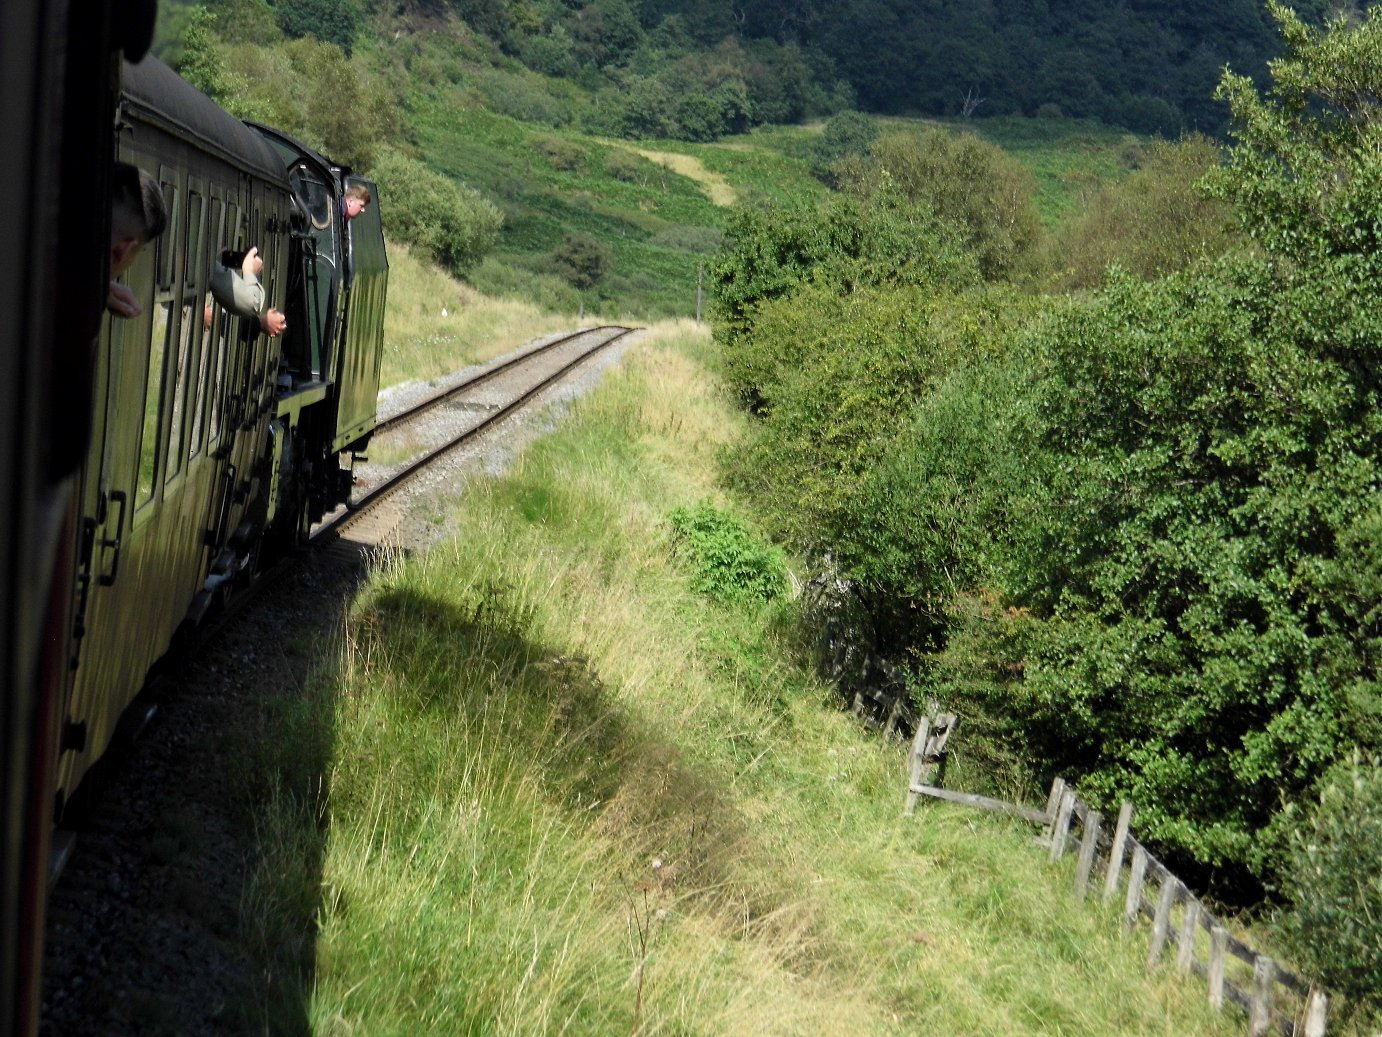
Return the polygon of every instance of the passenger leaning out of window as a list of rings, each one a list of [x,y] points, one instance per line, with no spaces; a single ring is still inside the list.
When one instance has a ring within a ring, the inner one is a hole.
[[[265,292],[259,277],[263,267],[263,261],[256,246],[241,253],[224,249],[213,269],[210,285],[214,297],[224,310],[237,316],[256,319],[263,331],[273,337],[280,336],[287,326],[286,318],[279,309],[272,307],[265,310]],[[209,326],[211,315],[208,301],[204,321]]]
[[[352,220],[365,210],[372,200],[371,192],[362,184],[356,183],[347,187],[342,196],[342,211],[348,221]]]
[[[167,210],[162,191],[157,181],[145,171],[129,163],[116,162],[112,174],[112,189],[110,277],[106,308],[113,315],[128,319],[142,313],[142,308],[131,289],[115,280],[130,269],[145,245],[163,233],[167,223]]]

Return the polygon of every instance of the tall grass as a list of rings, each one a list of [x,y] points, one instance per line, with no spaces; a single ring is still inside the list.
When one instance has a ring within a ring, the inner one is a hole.
[[[694,594],[672,548],[666,516],[674,507],[716,498],[715,454],[744,430],[707,371],[705,332],[684,323],[649,334],[558,431],[527,451],[504,477],[467,486],[456,507],[457,537],[429,553],[385,565],[350,613],[338,666],[327,674],[330,748],[322,816],[325,839],[305,1020],[315,1034],[1035,1034],[1236,1034],[1242,1023],[1217,1021],[1203,1006],[1203,991],[1142,967],[1142,941],[1120,939],[1115,918],[1072,902],[1067,872],[1047,867],[1022,826],[939,806],[902,820],[903,751],[858,728],[803,666],[790,602],[726,608]],[[275,856],[302,853],[293,838],[268,839],[262,875],[301,873]],[[260,886],[254,911],[283,901]]]
[[[385,348],[381,371],[381,385],[388,386],[411,380],[426,380],[486,361],[549,332],[574,326],[576,310],[547,309],[516,297],[493,297],[484,294],[415,257],[407,246],[393,241],[388,246],[391,271],[384,329]]]

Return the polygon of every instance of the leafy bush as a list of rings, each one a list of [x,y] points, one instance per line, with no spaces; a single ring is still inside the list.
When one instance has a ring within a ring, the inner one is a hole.
[[[669,517],[677,551],[692,570],[692,588],[720,602],[755,601],[768,602],[783,596],[787,586],[786,556],[781,549],[763,543],[743,521],[718,509],[707,500],[692,507],[675,508]]]
[[[635,183],[646,186],[656,166],[644,157],[620,148],[613,148],[605,156],[605,171],[613,178],[622,182]]]
[[[373,173],[386,200],[386,223],[391,233],[428,251],[435,261],[458,274],[465,274],[494,246],[502,221],[500,211],[479,193],[396,151],[387,151],[374,168]]]
[[[1185,267],[1197,258],[1222,254],[1240,239],[1234,232],[1232,209],[1221,200],[1209,197],[1199,186],[1199,181],[1220,163],[1220,147],[1205,138],[1187,138],[1175,143],[1157,142],[1138,150],[1138,168],[1126,179],[1103,187],[1092,197],[1080,217],[1066,226],[1053,246],[1065,288],[1082,288],[1097,285],[1111,264],[1144,278],[1160,277]]]
[[[614,259],[612,251],[603,243],[588,235],[567,233],[552,255],[551,263],[555,272],[578,290],[587,290],[599,283],[612,272]]]
[[[1335,767],[1322,783],[1318,801],[1301,827],[1293,830],[1289,841],[1283,891],[1291,904],[1280,920],[1281,934],[1302,968],[1333,992],[1347,996],[1358,1011],[1382,1017],[1382,762],[1365,762],[1357,756]]]
[[[470,274],[470,281],[476,289],[488,295],[502,297],[517,297],[547,313],[576,313],[581,304],[580,295],[568,283],[551,273],[526,269],[490,256],[480,262]]]
[[[726,245],[711,264],[717,334],[725,344],[727,372],[734,388],[749,405],[759,406],[763,379],[772,376],[759,355],[755,357],[751,334],[759,307],[775,299],[794,295],[812,283],[828,286],[831,291],[847,292],[863,287],[920,285],[938,289],[966,286],[978,280],[974,257],[964,249],[955,230],[940,223],[925,206],[912,205],[882,189],[866,200],[836,195],[824,206],[741,205],[730,214]]]
[[[852,184],[846,177],[846,186],[865,197],[881,191],[896,192],[909,201],[927,205],[940,218],[954,224],[976,256],[982,272],[987,279],[1003,279],[1017,274],[1034,254],[1040,239],[1040,223],[1035,203],[1035,180],[1028,170],[1000,148],[972,134],[936,130],[922,133],[896,132],[883,134],[871,143],[867,164],[856,166]]]
[[[359,26],[361,15],[357,0],[277,0],[274,9],[279,25],[288,36],[296,38],[310,35],[323,42],[335,45],[348,56],[352,49]]]
[[[567,94],[550,82],[529,74],[518,74],[500,69],[482,68],[468,71],[468,78],[488,109],[517,120],[555,127],[569,126],[573,116],[573,103]]]
[[[308,38],[289,41],[284,50],[301,84],[302,120],[325,153],[337,161],[360,168],[369,168],[380,144],[391,139],[397,131],[398,115],[393,99],[378,82],[369,80],[357,65],[352,64],[337,45]]]
[[[850,155],[862,157],[867,155],[870,147],[881,131],[878,120],[868,115],[855,111],[845,111],[832,116],[827,122],[813,149],[813,169],[821,178],[829,180],[832,168],[843,158]]]
[[[216,5],[216,32],[225,43],[251,43],[264,46],[282,42],[284,35],[275,18],[275,11],[266,0],[220,0]]]
[[[850,581],[865,604],[877,641],[902,655],[907,647],[935,647],[949,599],[958,590],[983,580],[995,565],[992,546],[1008,517],[1001,501],[1035,468],[1030,457],[1014,456],[1008,438],[1010,400],[1025,383],[1021,369],[1008,370],[1008,340],[1023,317],[1024,306],[988,291],[956,295],[926,287],[857,289],[844,295],[825,285],[813,285],[760,308],[751,341],[737,352],[739,374],[757,384],[761,422],[755,436],[729,455],[729,479],[757,506],[775,537],[806,557],[831,556],[833,573]]]
[[[1283,335],[1265,265],[1236,261],[1149,285],[1121,276],[1096,300],[1047,322],[1037,339],[1045,372],[1034,407],[1046,474],[1045,501],[1017,531],[1018,565],[1011,598],[1039,621],[1015,679],[995,692],[1057,764],[1107,800],[1134,799],[1145,832],[1204,861],[1261,871],[1283,800],[1301,794],[1341,749],[1350,715],[1341,688],[1370,674],[1367,643],[1350,642],[1320,595],[1321,575],[1335,556],[1341,530],[1360,516],[1381,473],[1370,441],[1382,423],[1366,414],[1342,372]],[[1321,636],[1337,623],[1342,637]]]
[[[575,72],[577,65],[573,50],[573,41],[562,25],[557,25],[545,34],[528,36],[523,39],[519,49],[520,58],[529,68],[549,76],[569,77]]]
[[[204,6],[198,5],[187,9],[180,42],[181,46],[173,67],[187,82],[213,99],[225,100],[235,80],[229,79],[216,45],[214,30],[217,20]]]
[[[724,235],[722,231],[714,227],[687,226],[675,225],[660,230],[649,239],[649,243],[657,247],[698,254],[711,254],[723,245]]]
[[[548,136],[537,139],[534,143],[536,149],[549,159],[554,169],[571,172],[580,171],[584,166],[588,157],[586,151],[581,145],[561,137]]]

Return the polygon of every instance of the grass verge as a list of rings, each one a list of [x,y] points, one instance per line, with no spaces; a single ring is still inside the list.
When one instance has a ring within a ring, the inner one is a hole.
[[[493,359],[543,334],[576,326],[575,311],[550,311],[517,298],[484,295],[416,257],[406,245],[391,241],[388,246],[390,273],[388,301],[385,317],[385,347],[381,370],[381,385],[389,386],[412,380],[427,380]]]

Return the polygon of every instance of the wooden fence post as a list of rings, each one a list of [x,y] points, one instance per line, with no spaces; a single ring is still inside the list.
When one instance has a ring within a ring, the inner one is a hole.
[[[1274,984],[1276,967],[1274,962],[1269,956],[1257,955],[1254,966],[1249,1025],[1250,1037],[1265,1037],[1270,1032],[1272,1012],[1272,989]]]
[[[1132,803],[1126,802],[1121,805],[1111,848],[1106,872],[1102,899],[1106,902],[1115,895],[1126,854],[1126,848],[1133,810]]]
[[[1073,791],[1067,788],[1062,793],[1061,801],[1053,828],[1050,852],[1050,860],[1055,861],[1065,854],[1071,818],[1074,808],[1076,797]]]
[[[1215,924],[1211,929],[1211,948],[1208,969],[1209,1003],[1217,1010],[1222,1010],[1224,999],[1225,972],[1228,934],[1226,929],[1221,925]]]
[[[1124,916],[1125,924],[1130,928],[1135,927],[1140,917],[1142,892],[1148,861],[1148,854],[1144,847],[1138,843],[1135,844],[1125,902]]]
[[[1195,897],[1189,896],[1185,901],[1179,936],[1177,966],[1180,972],[1189,972],[1193,966],[1196,936],[1199,925],[1200,903]]]
[[[930,730],[930,718],[924,715],[918,718],[916,731],[911,750],[907,800],[906,798],[905,814],[909,815],[913,813],[919,795],[910,789],[920,783],[922,770],[925,763],[925,750]]]
[[[1057,813],[1065,790],[1065,782],[1063,778],[1057,777],[1053,779],[1046,806],[1045,812],[1049,819],[1043,826],[1041,834],[1037,840],[1037,844],[1050,847],[1055,826]]]
[[[1102,825],[1102,817],[1098,812],[1090,810],[1086,814],[1080,847],[1075,882],[1075,891],[1078,899],[1082,900],[1087,897],[1089,882]]]
[[[901,714],[903,700],[902,696],[898,696],[893,699],[883,730],[884,741],[889,741],[896,731]]]
[[[1171,875],[1164,875],[1162,881],[1161,891],[1154,918],[1151,940],[1147,957],[1147,968],[1150,969],[1156,965],[1162,953],[1168,937],[1171,911],[1177,896],[1177,882]]]

